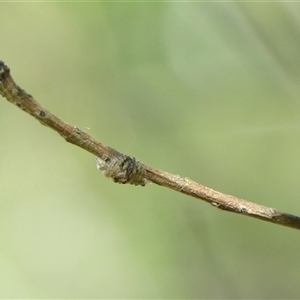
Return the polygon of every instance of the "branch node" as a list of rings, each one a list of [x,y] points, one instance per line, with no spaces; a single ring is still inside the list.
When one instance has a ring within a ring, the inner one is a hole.
[[[37,114],[38,117],[41,118],[45,118],[46,116],[46,114],[44,110],[39,110]]]

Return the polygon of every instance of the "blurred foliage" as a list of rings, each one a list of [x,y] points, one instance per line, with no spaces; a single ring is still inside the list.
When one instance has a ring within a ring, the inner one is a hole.
[[[173,173],[188,177],[217,190],[298,215],[300,211],[299,201],[300,93],[299,83],[300,75],[300,6],[296,3],[83,3],[0,3],[1,57],[10,68],[17,83],[36,98],[40,103],[65,120],[87,131],[101,142],[138,158],[148,164]],[[66,143],[55,133],[41,126],[37,122],[2,99],[0,115],[1,132],[0,207],[0,298],[271,298],[297,298],[300,293],[298,279],[299,267],[298,256],[300,245],[297,231],[216,210],[202,202],[153,185],[144,188],[117,185],[97,173],[94,158],[87,153]]]

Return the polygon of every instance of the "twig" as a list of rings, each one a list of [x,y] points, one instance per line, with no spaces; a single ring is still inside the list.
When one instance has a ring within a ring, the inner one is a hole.
[[[119,183],[123,184],[127,183],[144,186],[149,182],[157,184],[196,198],[201,199],[220,209],[275,223],[281,225],[290,227],[300,229],[300,217],[278,211],[278,210],[243,200],[233,196],[224,194],[197,183],[188,178],[183,178],[178,175],[174,175],[154,168],[146,165],[138,161],[133,157],[121,153],[97,141],[85,132],[76,127],[65,122],[41,106],[32,96],[28,94],[15,83],[10,74],[9,68],[5,65],[3,61],[0,61],[0,94],[10,102],[31,115],[43,124],[51,128],[61,135],[66,141],[78,146],[95,155],[97,160],[97,168],[102,171],[104,175]]]

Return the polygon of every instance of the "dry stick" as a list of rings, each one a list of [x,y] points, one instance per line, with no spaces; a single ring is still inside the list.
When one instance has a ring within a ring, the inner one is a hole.
[[[174,175],[154,168],[141,163],[134,158],[123,154],[97,141],[85,132],[76,127],[65,122],[41,106],[32,96],[28,94],[15,83],[10,74],[9,68],[5,65],[3,61],[0,61],[0,94],[12,103],[31,115],[43,124],[51,128],[61,135],[66,141],[78,146],[88,151],[96,156],[98,169],[103,171],[104,175],[119,183],[127,183],[144,186],[149,182],[155,183],[161,186],[167,187],[190,196],[203,200],[220,209],[237,213],[282,225],[298,229],[300,229],[300,217],[278,211],[278,210],[243,200],[233,196],[224,194],[197,183],[188,178],[183,178],[178,175]]]

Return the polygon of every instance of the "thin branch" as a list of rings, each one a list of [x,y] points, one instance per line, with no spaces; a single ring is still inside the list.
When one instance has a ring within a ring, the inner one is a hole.
[[[76,127],[67,123],[44,108],[30,95],[18,86],[11,77],[9,68],[5,65],[3,61],[0,61],[0,94],[10,102],[31,115],[44,125],[54,130],[62,136],[66,141],[78,146],[95,155],[97,162],[97,168],[114,181],[123,184],[127,183],[144,186],[150,182],[169,188],[181,193],[203,200],[220,209],[240,214],[285,226],[300,229],[300,217],[278,211],[278,210],[243,200],[233,196],[224,194],[197,183],[188,178],[183,178],[178,175],[174,175],[146,165],[138,161],[133,157],[121,153],[97,141],[87,133]]]

